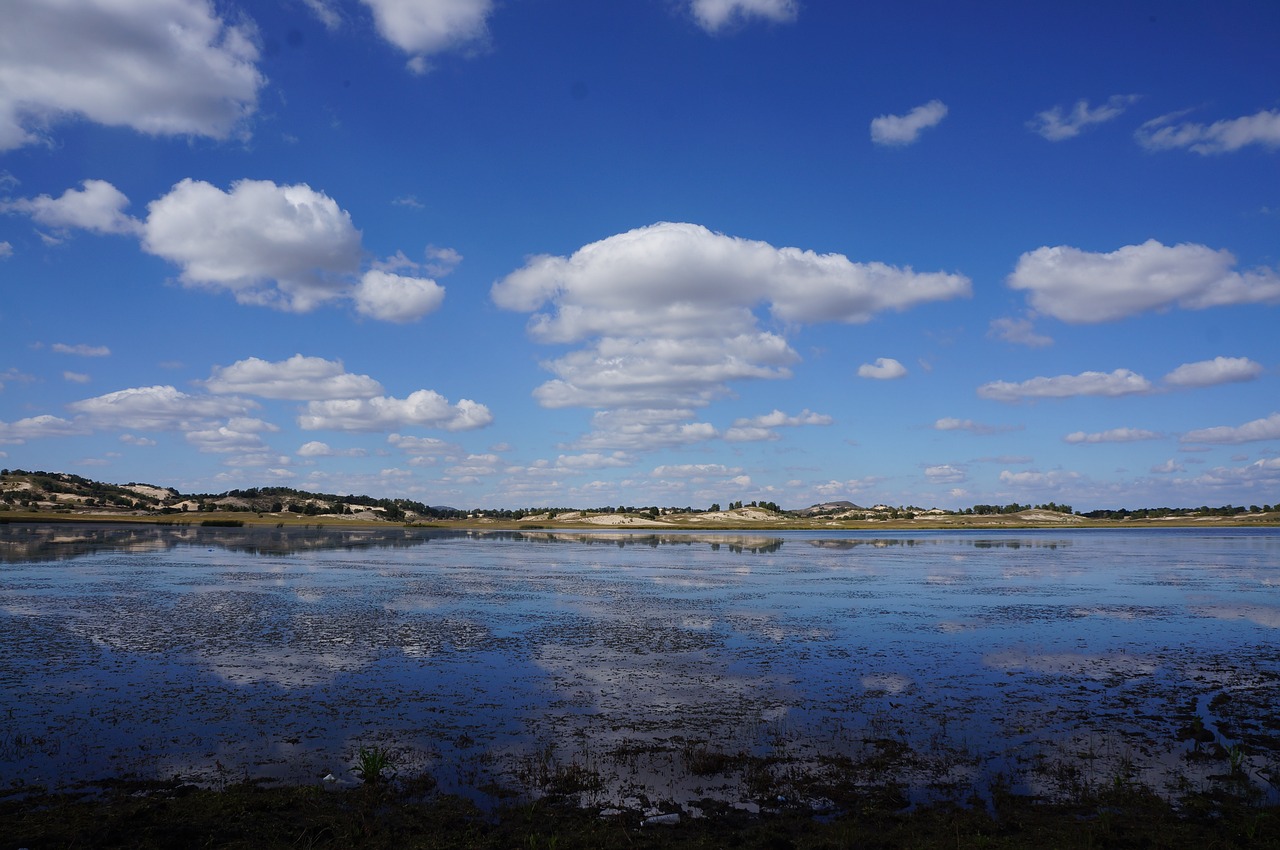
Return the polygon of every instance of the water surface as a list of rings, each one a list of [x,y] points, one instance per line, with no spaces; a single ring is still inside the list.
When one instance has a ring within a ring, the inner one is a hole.
[[[1260,793],[1273,795],[1280,734],[1280,532],[1196,529],[843,533],[457,532],[401,528],[382,530],[14,525],[0,526],[0,783],[65,786],[111,776],[180,777],[211,784],[247,777],[310,782],[330,774],[346,783],[358,748],[380,746],[393,751],[402,776],[430,773],[444,788],[483,798],[501,787],[535,793],[565,778],[583,779],[582,801],[601,805],[715,799],[750,807],[807,772],[841,769],[869,782],[900,781],[913,799],[983,796],[997,775],[1023,792],[1059,796],[1102,783],[1140,781],[1169,792],[1209,786],[1236,767]]]

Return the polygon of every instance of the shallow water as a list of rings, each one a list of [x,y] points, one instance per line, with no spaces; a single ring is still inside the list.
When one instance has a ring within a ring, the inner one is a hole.
[[[1280,532],[1188,529],[882,533],[453,532],[399,528],[380,530],[9,525],[0,531],[0,783],[65,786],[109,777],[182,778],[213,785],[246,777],[311,782],[330,774],[345,783],[361,746],[391,749],[402,777],[430,773],[443,788],[487,800],[501,787],[531,793],[572,786],[590,804],[630,806],[712,799],[751,808],[768,798],[806,795],[803,777],[838,768],[869,783],[899,782],[912,799],[983,797],[997,775],[1021,792],[1060,797],[1104,784],[1142,782],[1162,792],[1207,788],[1230,773],[1273,800],[1280,772]],[[1184,733],[1197,722],[1214,740],[1196,744]]]

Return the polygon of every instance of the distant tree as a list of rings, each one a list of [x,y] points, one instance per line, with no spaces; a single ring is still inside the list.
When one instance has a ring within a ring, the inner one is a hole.
[[[714,512],[718,512],[722,509],[719,503],[712,503],[710,506],[709,511]]]

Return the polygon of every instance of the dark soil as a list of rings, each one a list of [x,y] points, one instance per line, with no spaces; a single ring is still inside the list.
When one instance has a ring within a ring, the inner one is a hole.
[[[704,818],[681,817],[675,825],[646,825],[641,812],[603,813],[552,799],[508,805],[486,813],[459,797],[437,795],[412,782],[332,790],[316,787],[270,787],[249,783],[212,790],[177,784],[106,783],[80,792],[49,795],[32,788],[7,792],[0,801],[0,848],[369,848],[672,848],[1090,848],[1280,848],[1280,808],[1258,806],[1223,791],[1170,801],[1138,787],[1119,788],[1068,803],[1048,804],[993,789],[992,806],[943,804],[909,810],[901,807],[900,795],[871,791],[841,812],[815,817],[812,812],[781,808],[755,815],[709,804]]]

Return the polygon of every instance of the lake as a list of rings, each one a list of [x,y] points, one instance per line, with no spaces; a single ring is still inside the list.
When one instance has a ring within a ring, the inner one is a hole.
[[[884,532],[448,531],[431,529],[237,528],[13,523],[0,528],[0,784],[68,787],[115,777],[181,779],[212,786],[245,778],[351,785],[360,748],[386,750],[401,778],[429,775],[439,788],[493,803],[507,795],[571,792],[586,805],[632,807],[713,800],[751,810],[788,798],[822,809],[831,781],[893,787],[908,801],[988,799],[993,784],[1056,800],[1109,784],[1142,783],[1164,794],[1225,784],[1275,801],[1280,759],[1280,530],[1191,529]]]

